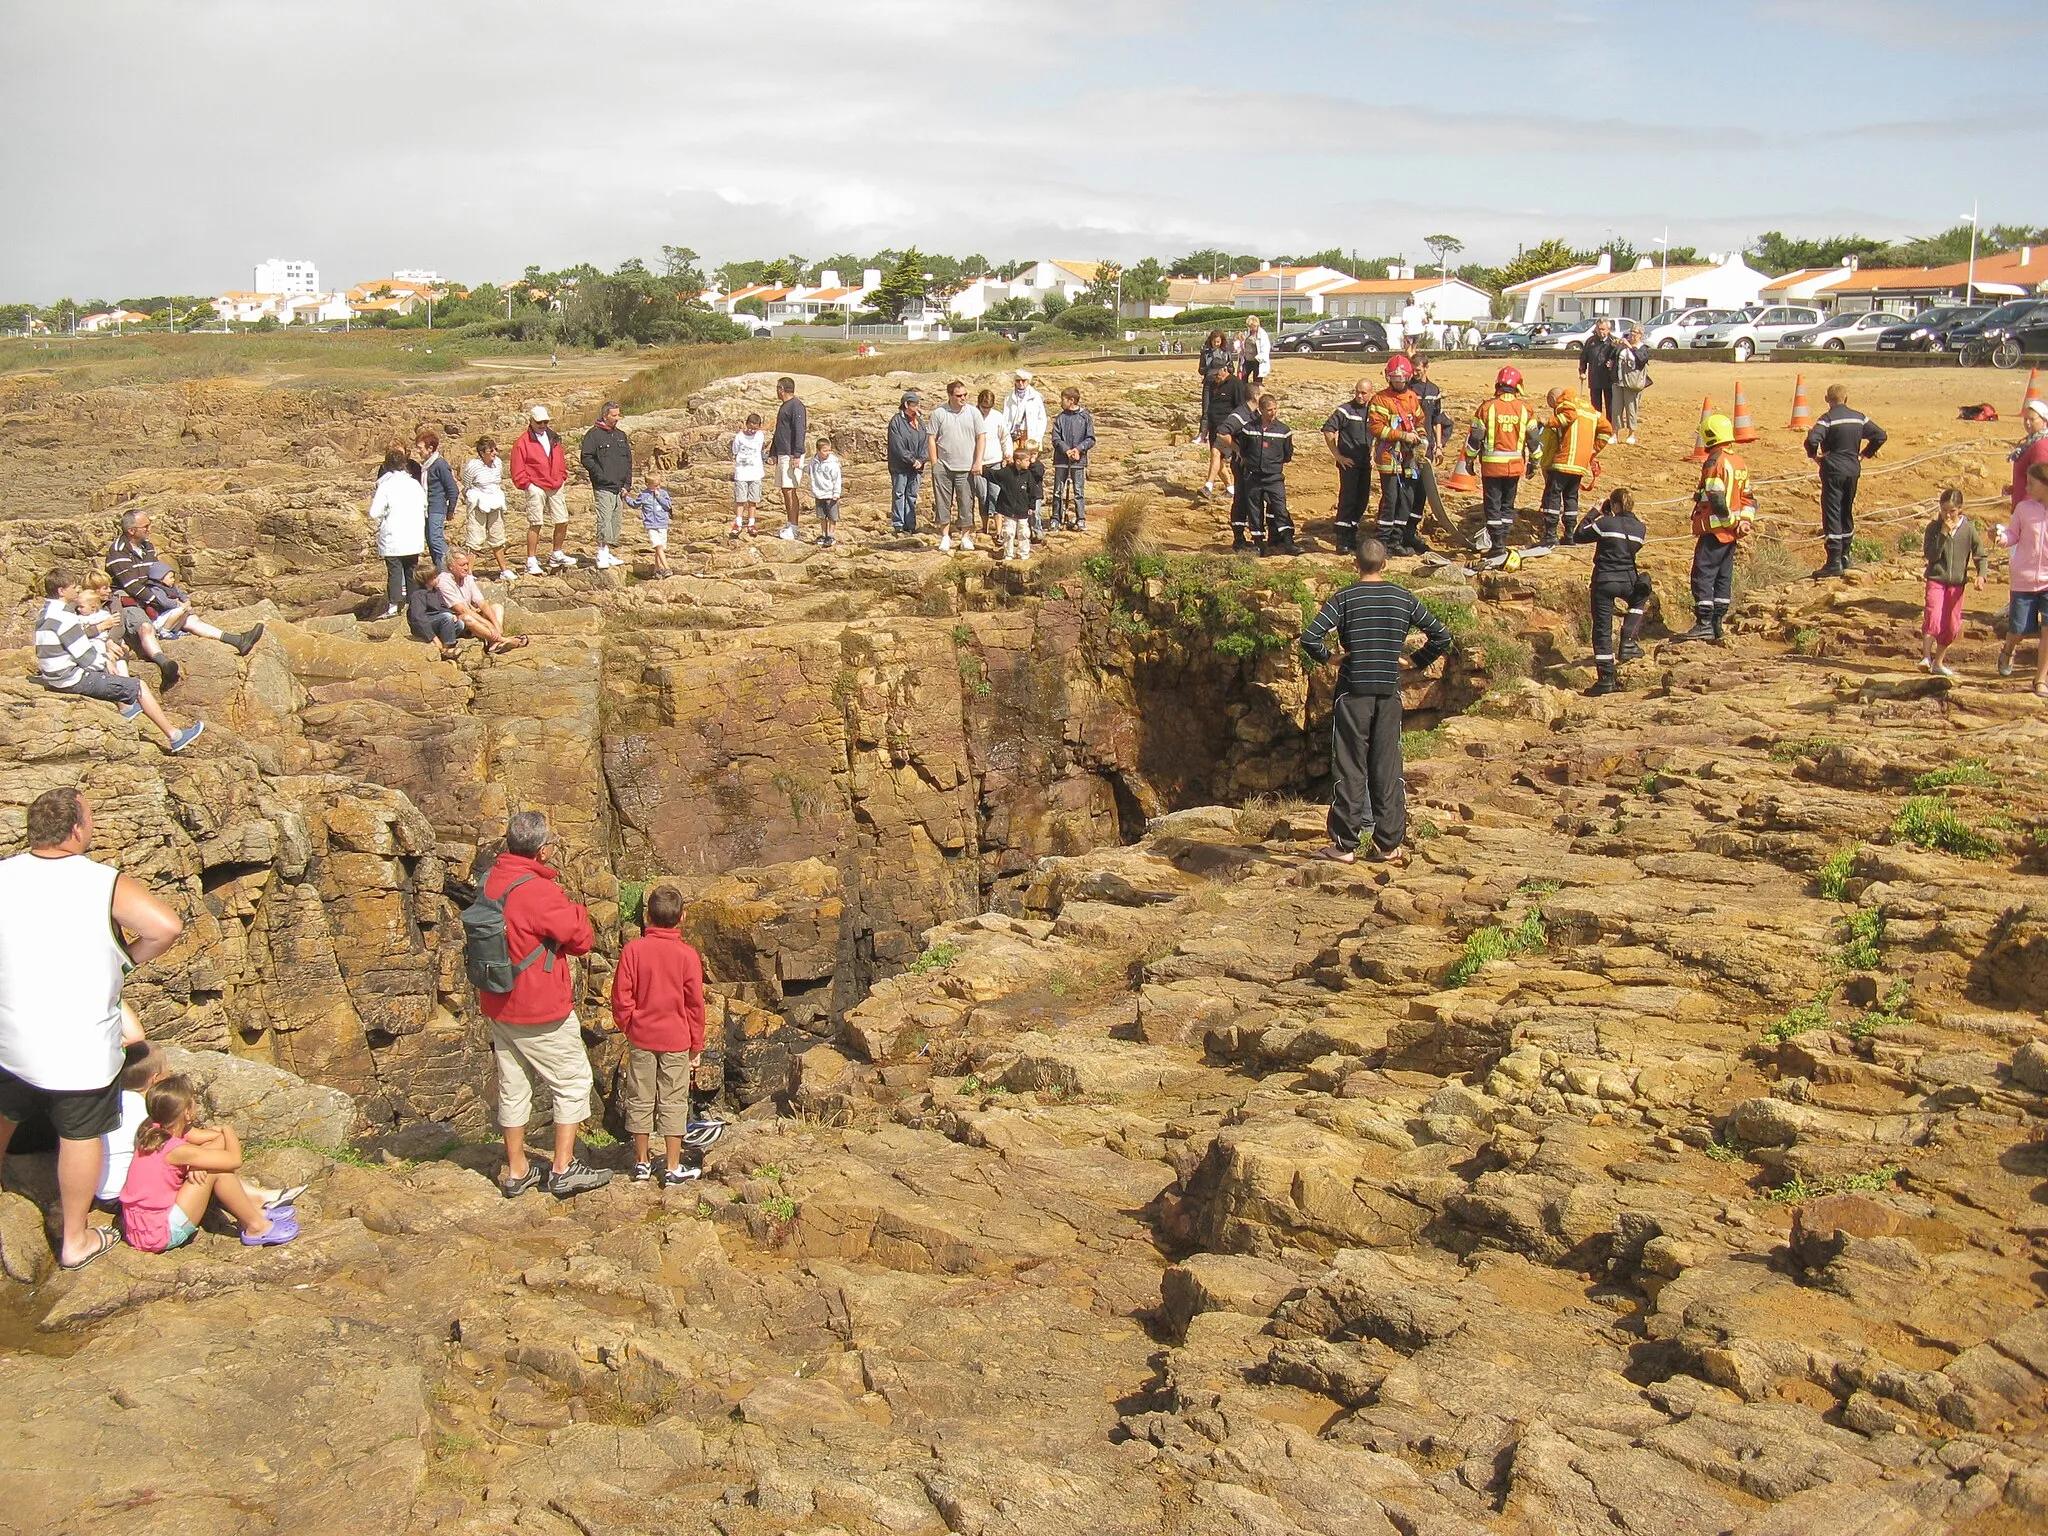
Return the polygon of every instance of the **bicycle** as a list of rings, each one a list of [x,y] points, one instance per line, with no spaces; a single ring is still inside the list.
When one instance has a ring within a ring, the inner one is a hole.
[[[2022,359],[2022,347],[2017,339],[2009,335],[1996,338],[1981,338],[1972,340],[1959,350],[1959,363],[1965,367],[1991,366],[2009,370],[2017,367]]]

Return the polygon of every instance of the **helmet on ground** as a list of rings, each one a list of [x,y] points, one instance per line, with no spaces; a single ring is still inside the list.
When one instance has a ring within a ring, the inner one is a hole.
[[[1502,569],[1509,571],[1518,571],[1522,564],[1520,552],[1511,549],[1502,563]]]
[[[1504,366],[1498,372],[1495,383],[1496,390],[1511,389],[1520,390],[1523,384],[1523,377],[1519,369],[1512,366]]]
[[[1724,414],[1715,413],[1705,417],[1700,426],[1700,433],[1703,444],[1708,447],[1725,445],[1734,441],[1734,428],[1730,419]]]
[[[1405,379],[1414,377],[1414,365],[1406,353],[1395,353],[1389,359],[1385,367],[1385,375],[1391,383],[1396,377]]]

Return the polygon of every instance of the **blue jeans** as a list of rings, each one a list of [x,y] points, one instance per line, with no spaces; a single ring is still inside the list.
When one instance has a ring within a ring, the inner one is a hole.
[[[437,572],[446,568],[447,552],[445,537],[445,526],[447,518],[447,507],[430,504],[427,515],[426,528],[426,544]]]
[[[1086,508],[1085,488],[1087,469],[1086,464],[1058,463],[1054,468],[1053,510],[1055,524],[1065,521],[1074,526],[1085,526]]]
[[[918,499],[922,476],[920,471],[900,471],[893,468],[890,472],[892,500],[892,526],[899,533],[914,533]]]

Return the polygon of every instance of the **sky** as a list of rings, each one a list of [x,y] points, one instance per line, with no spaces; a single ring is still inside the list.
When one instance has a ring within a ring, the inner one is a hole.
[[[1470,260],[1497,262],[1552,234],[1584,247],[1615,238],[1730,251],[1763,231],[1903,237],[1950,227],[1980,199],[1984,223],[2048,223],[2048,166],[2007,104],[2040,101],[2033,65],[2048,42],[2048,6],[2037,0],[1975,0],[1966,30],[1931,0],[1457,0],[1232,0],[778,0],[773,4],[294,0],[1,0],[0,303],[244,288],[265,256],[315,260],[330,288],[423,267],[472,283],[589,261],[607,268],[674,243],[722,259],[905,247],[1002,258],[1134,259],[1210,246],[1263,255],[1335,247],[1425,260],[1424,234],[1454,233]]]

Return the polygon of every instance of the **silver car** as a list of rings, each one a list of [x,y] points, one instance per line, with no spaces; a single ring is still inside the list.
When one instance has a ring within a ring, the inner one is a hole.
[[[1900,317],[1883,310],[1834,315],[1817,327],[1785,333],[1774,345],[1779,348],[1812,349],[1835,351],[1877,351],[1879,334],[1900,324]]]
[[[1735,321],[1704,328],[1695,333],[1691,344],[1693,348],[1731,348],[1737,362],[1747,362],[1760,351],[1774,346],[1785,334],[1819,326],[1825,318],[1818,308],[1795,306],[1774,306]]]

